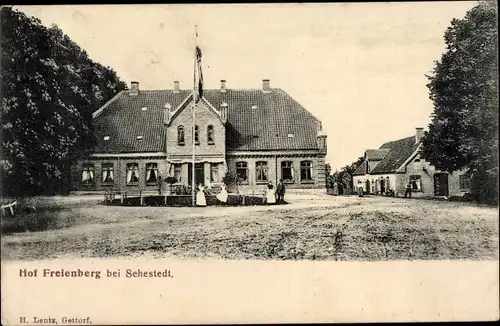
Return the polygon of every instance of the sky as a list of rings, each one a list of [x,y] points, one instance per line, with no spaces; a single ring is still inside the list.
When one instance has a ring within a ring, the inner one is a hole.
[[[443,34],[453,18],[462,18],[468,10],[476,5],[477,1],[449,1],[443,2],[417,2],[285,4],[112,5],[16,6],[15,8],[39,19],[47,26],[55,24],[86,51],[91,59],[114,69],[124,82],[138,81],[141,89],[172,89],[174,80],[179,80],[181,88],[193,88],[194,45],[196,41],[203,53],[204,88],[219,88],[221,79],[225,79],[228,88],[261,88],[263,79],[270,79],[271,87],[281,88],[323,122],[323,129],[328,135],[328,153],[326,159],[334,170],[353,162],[367,149],[379,147],[385,142],[414,135],[417,127],[427,128],[433,108],[428,95],[426,75],[432,72],[435,60],[439,60],[445,49]],[[195,42],[195,25],[199,36]]]

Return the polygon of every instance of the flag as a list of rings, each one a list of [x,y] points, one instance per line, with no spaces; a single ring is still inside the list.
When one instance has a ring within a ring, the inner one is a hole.
[[[202,98],[203,94],[203,75],[201,65],[202,54],[201,50],[197,45],[196,47],[196,58],[198,74],[198,80],[197,84],[198,88],[198,92],[197,101],[198,101]]]

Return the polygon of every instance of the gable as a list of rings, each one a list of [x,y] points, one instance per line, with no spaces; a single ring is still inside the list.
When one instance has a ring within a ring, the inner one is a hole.
[[[193,95],[191,94],[186,97],[186,99],[180,103],[177,107],[172,106],[170,112],[170,116],[169,123],[171,123],[180,115],[186,115],[186,111],[190,111],[188,114],[192,117],[192,110],[194,101],[193,100]],[[196,115],[201,114],[205,116],[209,116],[212,118],[221,120],[221,114],[220,109],[215,108],[213,105],[204,98],[203,98],[196,104]]]
[[[227,104],[227,120],[225,130],[225,137],[228,150],[248,151],[259,150],[318,150],[317,135],[321,127],[321,122],[281,89],[274,89],[270,92],[263,92],[259,89],[227,89],[225,93],[215,89],[205,89],[203,102],[205,106],[211,110],[215,116],[221,116],[220,107],[223,102]],[[95,153],[119,153],[152,151],[157,152],[166,150],[166,134],[164,108],[167,102],[170,106],[170,118],[174,119],[190,106],[192,90],[181,90],[177,92],[170,90],[141,90],[137,96],[130,96],[126,91],[116,99],[96,112],[94,120],[96,131],[97,143],[95,149]],[[142,142],[137,142],[136,136],[143,135]],[[148,107],[147,111],[141,111],[141,107]],[[106,136],[111,138],[106,141],[102,140]]]
[[[371,172],[372,174],[391,173],[396,173],[399,168],[414,154],[420,144],[415,142],[415,137],[411,136],[406,138],[384,144],[379,148],[384,149],[389,149],[388,153],[384,157]]]

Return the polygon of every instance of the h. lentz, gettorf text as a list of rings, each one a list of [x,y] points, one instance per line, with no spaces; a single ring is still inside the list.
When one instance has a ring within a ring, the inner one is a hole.
[[[23,278],[34,278],[38,277],[47,278],[90,278],[101,279],[101,277],[112,278],[118,278],[122,277],[129,278],[172,278],[173,276],[171,270],[167,269],[161,270],[152,270],[130,269],[126,269],[123,274],[120,269],[108,269],[104,272],[100,270],[84,270],[79,268],[70,270],[64,269],[53,269],[46,268],[42,269],[19,269],[19,276]]]

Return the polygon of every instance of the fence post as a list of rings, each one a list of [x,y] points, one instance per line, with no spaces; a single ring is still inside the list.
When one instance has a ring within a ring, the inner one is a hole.
[[[124,197],[125,193],[123,192],[121,192],[120,197],[120,201],[122,205],[124,202]]]
[[[139,193],[140,197],[140,206],[143,206],[143,198],[142,191],[141,189]]]
[[[167,195],[165,195],[164,198],[164,205],[167,206]]]

